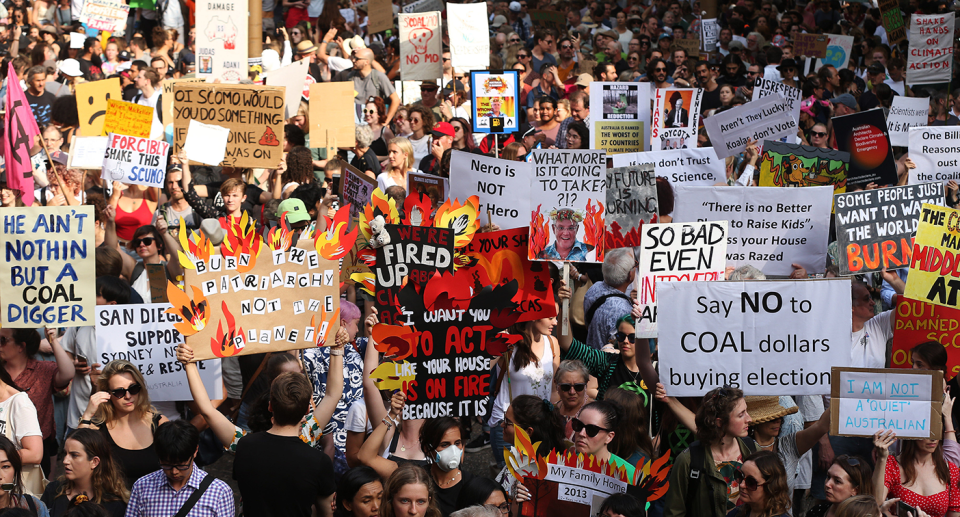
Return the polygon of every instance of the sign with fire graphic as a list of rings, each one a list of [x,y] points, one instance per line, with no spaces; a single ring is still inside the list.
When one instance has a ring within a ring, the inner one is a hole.
[[[181,224],[180,241],[185,252],[180,252],[180,262],[185,269],[186,293],[171,282],[168,286],[168,297],[173,307],[167,311],[182,317],[175,327],[188,339],[198,360],[332,345],[339,327],[339,262],[354,245],[359,230],[347,231],[349,206],[343,206],[332,219],[327,218],[328,231],[301,234],[296,244],[282,216],[283,226],[269,230],[266,240],[259,236],[252,221],[246,215],[230,224],[220,248],[216,251],[205,235],[188,232]]]

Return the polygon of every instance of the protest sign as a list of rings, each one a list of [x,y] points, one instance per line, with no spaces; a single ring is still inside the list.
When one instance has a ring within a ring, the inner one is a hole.
[[[506,71],[494,73],[483,71],[471,71],[470,75],[471,93],[473,101],[473,131],[484,133],[510,133],[518,130],[520,121],[519,112],[519,76],[517,71]]]
[[[895,146],[909,146],[908,136],[911,128],[924,126],[928,124],[929,98],[917,98],[898,95],[893,98],[891,107],[886,117],[891,144]]]
[[[389,243],[376,249],[377,260],[373,271],[376,276],[376,286],[375,305],[378,311],[380,321],[386,323],[396,323],[401,321],[400,306],[395,298],[407,279],[410,284],[424,285],[435,271],[453,272],[454,241],[452,229],[442,228],[387,224],[383,230],[390,236]]]
[[[168,142],[111,133],[107,136],[108,143],[102,165],[101,178],[110,181],[117,181],[128,184],[135,184],[163,189],[166,172],[166,165],[169,148]]]
[[[311,145],[317,147],[353,147],[356,141],[355,106],[354,98],[355,92],[352,82],[329,82],[310,84],[311,97],[315,99],[325,99],[323,103],[310,103],[310,135]]]
[[[234,83],[247,78],[248,38],[248,25],[247,20],[248,4],[247,0],[223,0],[216,2],[202,2],[196,6],[196,76],[211,81],[218,79],[225,83]]]
[[[848,36],[833,34],[829,34],[825,55],[823,58],[817,59],[816,66],[817,70],[826,65],[834,66],[838,71],[847,67],[852,54],[854,40],[854,36]]]
[[[838,150],[850,153],[850,159],[847,180],[847,187],[875,183],[881,186],[895,185],[897,181],[897,172],[883,110],[878,108],[866,111],[833,118],[833,122]]]
[[[701,19],[701,30],[702,50],[709,52],[715,51],[720,27],[715,18]]]
[[[638,83],[604,82],[592,82],[590,94],[590,105],[596,107],[598,116],[591,117],[590,148],[605,150],[608,155],[631,152],[647,151],[645,128],[649,127],[649,87]]]
[[[94,242],[94,214],[92,205],[75,206],[11,208],[4,210],[3,225],[5,266],[0,269],[0,298],[3,302],[2,323],[3,328],[20,328],[90,326],[95,325],[94,312],[96,304]]]
[[[930,341],[935,341],[943,345],[947,355],[946,372],[950,377],[960,373],[960,310],[898,296],[897,301],[892,347],[891,364],[893,368],[912,368],[911,350],[916,345]]]
[[[723,220],[730,221],[727,255],[728,265],[736,267],[746,264],[753,265],[768,275],[788,275],[793,272],[792,263],[800,265],[810,273],[822,273],[825,269],[833,186],[810,187],[798,189],[786,189],[775,187],[752,187],[747,189],[720,187],[700,187],[681,186],[674,187],[676,203],[673,222],[689,222]]]
[[[343,206],[350,205],[350,221],[355,220],[366,205],[370,203],[372,193],[377,187],[377,183],[376,179],[368,177],[366,174],[347,164],[342,170],[339,185],[340,189],[339,194],[342,200]]]
[[[174,124],[174,154],[184,147],[188,131],[189,121],[193,120],[230,129],[226,153],[221,166],[264,168],[276,168],[282,160],[284,115],[284,90],[279,87],[252,85],[234,85],[199,83],[179,83],[174,86],[175,107]]]
[[[103,128],[105,117],[107,113],[109,99],[122,100],[120,77],[113,78],[76,84],[77,109],[80,124],[79,129],[80,135],[87,137],[100,136],[105,135]]]
[[[847,166],[849,159],[849,153],[834,150],[773,141],[764,141],[762,154],[758,165],[760,171],[759,186],[794,187],[821,186],[828,185],[833,186],[835,194],[845,192],[846,188]]]
[[[490,55],[489,42],[490,35],[489,31],[486,4],[447,4],[447,24],[449,36],[449,47],[451,55],[452,65],[456,73],[467,73],[473,70],[483,70],[488,68]]]
[[[896,45],[906,39],[906,29],[900,8],[900,3],[896,0],[879,0],[878,4],[881,14],[881,22],[883,27],[886,32],[889,44]]]
[[[407,193],[425,195],[429,197],[434,210],[438,209],[447,199],[450,191],[448,178],[439,177],[431,174],[427,174],[408,172],[407,177]]]
[[[911,160],[916,164],[916,168],[908,169],[909,183],[914,184],[933,181],[937,181],[947,184],[951,179],[960,183],[960,145],[955,144],[960,138],[960,130],[950,127],[918,127],[909,129],[908,144],[908,154]]]
[[[604,151],[584,150],[561,150],[533,149],[532,154],[534,172],[530,184],[531,208],[530,237],[528,258],[532,260],[546,260],[602,262],[604,238],[604,203],[606,199],[605,179],[606,157]],[[555,239],[551,244],[551,231]]]
[[[107,102],[107,108],[103,123],[102,136],[106,136],[110,133],[147,138],[151,137],[151,131],[154,108],[110,98]]]
[[[799,56],[804,56],[810,58],[825,58],[827,54],[828,39],[828,35],[813,34],[805,33],[798,33],[794,42],[794,55]]]
[[[179,401],[192,399],[183,366],[176,358],[176,347],[185,341],[174,325],[182,321],[178,316],[164,312],[170,307],[170,303],[154,303],[150,304],[97,306],[96,331],[98,357],[95,362],[105,365],[112,360],[125,360],[134,364],[143,375],[151,401]],[[199,361],[197,367],[204,385],[212,399],[222,398],[221,360]]]
[[[612,159],[614,167],[634,166],[643,163],[652,163],[657,177],[662,177],[668,180],[672,185],[709,186],[725,181],[725,162],[718,158],[713,148],[694,148],[664,151],[655,151],[643,153],[630,153],[614,155]]]
[[[400,13],[425,13],[433,11],[437,11],[437,12],[445,10],[445,7],[442,0],[419,0],[403,6]],[[402,21],[401,23],[401,31],[402,29]]]
[[[769,281],[761,282],[657,282],[658,334],[661,379],[669,396],[700,396],[711,389],[727,385],[744,390],[744,395],[823,395],[829,393],[831,384],[831,366],[846,366],[850,363],[851,320],[850,279],[830,280]]]
[[[68,168],[101,170],[103,166],[103,160],[106,152],[108,137],[74,137],[68,155]]]
[[[832,380],[831,426],[830,435],[871,437],[877,432],[891,430],[895,432],[898,439],[924,439],[939,440],[942,434],[941,405],[943,397],[943,373],[938,370],[912,370],[857,368],[833,367]]]
[[[367,10],[368,14],[368,30],[371,35],[388,30],[393,29],[393,5],[391,0],[368,0]]]
[[[752,102],[776,94],[777,94],[790,106],[788,111],[793,119],[799,121],[801,104],[801,90],[784,84],[780,82],[768,80],[761,77],[757,77],[753,89]],[[768,140],[774,140],[769,137]]]
[[[675,39],[674,42],[675,45],[685,50],[688,56],[694,56],[699,54],[700,46],[700,40],[694,39],[683,38],[681,39]]]
[[[921,206],[920,222],[917,229],[910,260],[909,281],[903,294],[908,298],[953,308],[960,308],[958,293],[960,286],[960,260],[957,256],[960,251],[960,211],[926,203]]]
[[[606,211],[604,219],[607,227],[605,234],[605,250],[624,247],[640,246],[641,231],[644,223],[657,222],[658,213],[656,180],[653,164],[648,163],[635,166],[606,169]]]
[[[896,269],[909,267],[913,250],[913,236],[919,225],[920,208],[925,203],[929,204],[944,205],[943,185],[939,183],[924,184],[859,191],[835,195],[836,233],[838,241],[839,267],[842,275],[859,274],[887,269]]]
[[[635,326],[637,336],[646,338],[657,337],[657,294],[656,287],[658,282],[691,281],[721,281],[725,279],[728,221],[713,221],[698,223],[662,223],[643,226],[637,277],[637,302],[643,311]]]
[[[696,138],[700,115],[700,106],[703,94],[703,89],[658,89],[655,94],[655,105],[651,125],[651,147],[653,151],[692,148],[697,148]]]
[[[208,165],[215,166],[224,160],[226,153],[226,148],[230,132],[229,128],[199,122],[195,120],[190,120],[185,144],[183,148],[190,160]]]
[[[306,77],[308,75],[310,60],[305,59],[296,61],[279,69],[271,71],[266,74],[265,84],[269,86],[281,86],[285,88],[285,115],[288,119],[296,116],[298,112]]]
[[[534,26],[550,28],[560,33],[566,29],[566,20],[562,12],[551,10],[528,9],[527,13],[530,17],[531,21]]]
[[[7,77],[10,84],[4,97],[6,111],[4,120],[3,156],[8,188],[21,191],[23,202],[28,206],[32,204],[34,199],[34,182],[30,151],[39,135],[40,131],[29,102],[21,87],[12,62],[8,66]]]
[[[790,105],[777,93],[764,97],[704,119],[704,125],[718,157],[722,159],[743,152],[749,141],[773,140],[797,133],[797,119],[790,113]]]
[[[418,14],[399,14],[400,57],[402,65],[400,69],[402,80],[435,80],[443,76],[443,71],[441,58],[442,50],[442,38],[440,32],[442,2],[438,0],[420,0],[424,2],[429,2],[440,4],[440,8],[428,12],[413,11]]]
[[[490,224],[487,215],[488,210],[493,217],[493,221],[502,228],[526,228],[530,211],[530,164],[526,162],[509,161],[461,151],[454,150],[451,155],[450,166],[451,172],[450,197],[457,199],[465,199],[475,195],[479,197],[480,202],[479,211],[482,224]]]
[[[119,0],[88,0],[83,3],[80,15],[80,22],[90,29],[108,32],[116,32],[125,29],[130,7]]]
[[[951,81],[951,67],[953,60],[953,48],[955,20],[955,13],[951,11],[944,14],[925,15],[911,14],[909,49],[907,60],[906,83],[912,85],[933,84]]]
[[[175,114],[174,106],[175,102],[174,85],[178,83],[199,83],[206,82],[201,78],[181,78],[177,79],[166,79],[161,82],[162,92],[162,118],[165,128],[172,126],[174,122]]]

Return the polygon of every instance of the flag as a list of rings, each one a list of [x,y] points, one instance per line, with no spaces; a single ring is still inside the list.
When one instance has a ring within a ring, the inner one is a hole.
[[[3,151],[6,169],[7,183],[10,188],[21,191],[23,202],[28,206],[32,205],[34,197],[34,187],[33,168],[31,162],[30,151],[40,131],[11,62],[8,66],[7,83],[7,92],[5,100],[6,112],[4,127]]]

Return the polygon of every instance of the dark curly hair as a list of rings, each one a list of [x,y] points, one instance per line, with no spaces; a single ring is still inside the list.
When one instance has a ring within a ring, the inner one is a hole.
[[[723,387],[711,390],[704,397],[695,417],[697,428],[696,434],[699,441],[707,446],[719,443],[724,435],[732,413],[744,396],[742,390],[730,387]]]
[[[517,397],[510,403],[513,409],[515,426],[525,429],[533,429],[530,438],[532,443],[543,442],[538,453],[545,456],[552,450],[562,453],[565,449],[564,438],[565,423],[559,413],[552,405],[533,395],[522,395]]]
[[[590,147],[589,131],[586,125],[581,121],[575,121],[569,125],[567,130],[568,132],[572,131],[576,133],[580,136],[581,141],[581,145],[580,149],[589,149]]]
[[[301,146],[296,146],[291,149],[286,158],[287,169],[282,175],[281,180],[283,184],[294,182],[301,184],[307,183],[312,181],[314,177],[312,155],[308,148]]]

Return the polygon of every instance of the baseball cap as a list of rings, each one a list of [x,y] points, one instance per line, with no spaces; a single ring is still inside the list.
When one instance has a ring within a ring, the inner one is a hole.
[[[494,27],[498,28],[504,24],[508,22],[505,16],[501,15],[496,15],[491,23],[491,26]]]
[[[886,73],[886,70],[883,64],[875,61],[868,67],[868,73],[873,74],[879,74]]]
[[[276,215],[280,218],[285,212],[287,221],[290,224],[295,224],[301,222],[310,220],[310,216],[304,203],[302,200],[295,198],[288,198],[279,204]]]
[[[857,104],[856,100],[853,95],[848,93],[845,93],[831,99],[829,100],[835,104],[842,104],[852,109],[857,109]]]
[[[581,86],[588,87],[593,80],[593,77],[587,73],[583,73],[578,76],[575,85],[577,86]]]
[[[518,1],[514,1],[509,4],[509,9],[514,12],[519,12],[523,9],[521,5]]]
[[[448,122],[441,122],[436,124],[430,132],[436,137],[448,136],[453,137],[455,136],[455,131],[452,125]]]

